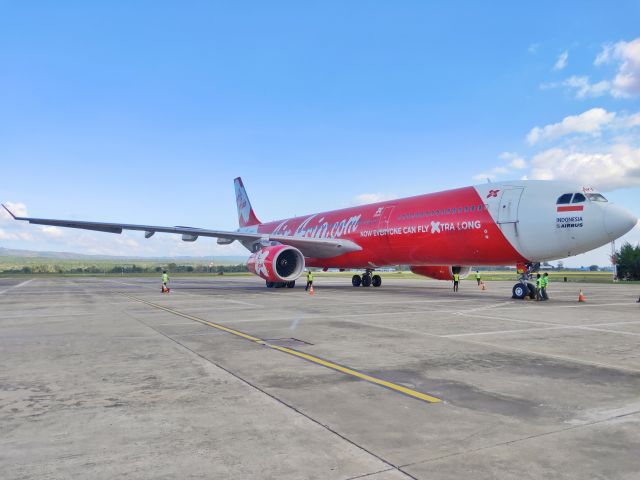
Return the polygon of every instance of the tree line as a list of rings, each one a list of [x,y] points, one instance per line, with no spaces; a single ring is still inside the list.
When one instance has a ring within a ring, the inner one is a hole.
[[[616,254],[615,262],[617,267],[617,277],[621,280],[640,280],[640,244],[635,246],[634,246],[627,242],[621,248]]]

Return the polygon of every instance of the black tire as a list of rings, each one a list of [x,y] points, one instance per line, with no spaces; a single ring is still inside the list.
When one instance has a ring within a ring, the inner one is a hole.
[[[372,282],[372,278],[370,275],[366,275],[366,274],[362,276],[362,286],[365,287],[370,287]]]
[[[287,282],[287,288],[294,288],[295,286],[295,281],[296,280]]]
[[[275,283],[270,281],[266,281],[266,287],[269,288],[273,288],[275,284]]]
[[[361,285],[362,281],[361,277],[358,275],[353,275],[352,280],[352,284],[354,287],[358,287]]]
[[[536,298],[536,290],[535,286],[531,283],[527,283],[528,291],[529,296],[532,300]]]
[[[382,283],[382,280],[380,276],[378,275],[373,275],[372,279],[372,283],[373,287],[380,287]]]
[[[512,298],[515,299],[524,299],[524,298],[528,292],[528,288],[525,284],[521,283],[516,283],[518,284],[515,284],[512,290]]]

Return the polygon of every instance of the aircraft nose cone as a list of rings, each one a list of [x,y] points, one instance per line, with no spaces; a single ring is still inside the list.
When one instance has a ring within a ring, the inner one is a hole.
[[[616,239],[630,231],[637,223],[638,219],[630,212],[614,204],[611,204],[606,207],[604,218],[605,229],[607,233],[612,240]]]

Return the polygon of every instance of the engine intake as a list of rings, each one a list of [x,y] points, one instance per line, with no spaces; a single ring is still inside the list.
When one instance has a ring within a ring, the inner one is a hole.
[[[276,245],[264,247],[250,256],[247,262],[248,269],[253,273],[270,282],[290,282],[297,279],[301,275],[304,270],[305,264],[303,254],[297,249],[293,247],[285,245]]]
[[[460,279],[465,279],[469,274],[472,267],[466,266],[412,266],[411,271],[416,274],[439,280],[453,280],[453,274],[458,272]]]

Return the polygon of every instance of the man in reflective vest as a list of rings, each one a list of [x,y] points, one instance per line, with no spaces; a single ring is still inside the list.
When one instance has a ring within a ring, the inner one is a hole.
[[[164,293],[168,291],[168,288],[169,276],[165,270],[162,275],[162,292]]]
[[[478,270],[476,270],[475,277],[477,281],[478,286],[480,286],[481,282],[481,276]]]
[[[548,300],[549,298],[547,294],[547,288],[549,281],[548,273],[546,272],[545,272],[541,280],[541,294],[542,300]]]
[[[535,300],[538,301],[542,299],[541,294],[541,290],[543,281],[541,276],[539,272],[536,276],[536,296]]]
[[[310,270],[308,270],[307,273],[307,283],[305,289],[306,292],[311,286],[312,288],[313,280],[313,276]]]
[[[459,283],[459,275],[458,273],[454,273],[453,276],[453,291],[456,292],[458,291]]]

